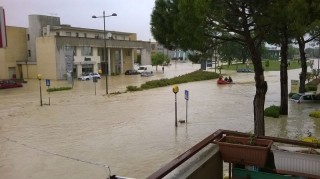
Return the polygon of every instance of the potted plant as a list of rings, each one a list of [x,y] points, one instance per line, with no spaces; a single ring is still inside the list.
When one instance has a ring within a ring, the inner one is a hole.
[[[226,136],[222,137],[217,143],[219,145],[219,149],[222,155],[223,160],[226,162],[234,163],[238,164],[255,166],[263,168],[265,165],[271,146],[273,142],[272,140],[261,139],[257,139],[255,136],[251,135],[250,137],[246,137]]]

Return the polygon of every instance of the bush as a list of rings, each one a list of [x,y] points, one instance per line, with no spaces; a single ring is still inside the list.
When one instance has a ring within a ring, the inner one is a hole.
[[[309,113],[309,116],[312,117],[320,118],[320,110],[316,111],[313,111]]]
[[[194,71],[194,72],[183,75],[178,76],[170,79],[164,78],[166,79],[155,80],[149,81],[143,84],[142,84],[140,88],[131,86],[127,86],[127,91],[136,91],[140,90],[149,89],[160,87],[169,86],[171,85],[184,83],[196,81],[208,80],[218,78],[219,74],[212,72],[210,72],[198,70],[199,71]]]
[[[265,67],[269,67],[270,65],[270,64],[269,60],[266,60],[265,63]]]
[[[266,116],[270,117],[279,118],[279,114],[280,108],[281,107],[273,105],[265,109],[264,114]]]
[[[49,88],[48,87],[47,92],[51,92],[58,91],[69,90],[73,88],[69,87],[59,87],[57,88],[55,87],[51,88]]]
[[[127,91],[139,91],[142,89],[137,87],[137,86],[127,86]]]

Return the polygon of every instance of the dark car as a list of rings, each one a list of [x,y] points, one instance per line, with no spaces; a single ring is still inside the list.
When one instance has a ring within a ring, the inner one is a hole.
[[[0,89],[13,88],[22,87],[22,84],[20,83],[15,82],[17,81],[12,80],[0,80]]]
[[[125,75],[136,75],[140,73],[136,70],[127,70],[126,72],[125,70]]]

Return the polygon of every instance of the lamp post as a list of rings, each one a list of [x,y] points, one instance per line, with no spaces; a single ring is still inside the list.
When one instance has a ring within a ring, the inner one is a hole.
[[[115,13],[110,14],[112,15],[107,15],[107,16],[105,15],[105,11],[103,11],[103,16],[97,16],[93,15],[92,18],[103,18],[104,26],[104,45],[103,52],[105,61],[105,65],[106,81],[106,94],[108,94],[108,78],[107,80],[108,72],[108,64],[106,56],[106,37],[105,22],[105,18],[107,17],[116,16],[118,15]]]
[[[43,105],[42,102],[42,96],[41,83],[42,76],[43,75],[39,74],[38,73],[37,78],[39,81],[40,95],[40,105],[42,106]]]

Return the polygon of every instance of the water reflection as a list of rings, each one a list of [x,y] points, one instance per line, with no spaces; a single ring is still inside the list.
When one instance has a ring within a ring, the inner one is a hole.
[[[40,107],[38,81],[30,80],[21,88],[0,91],[0,173],[3,178],[64,178],[105,178],[106,173],[101,164],[106,164],[110,166],[113,173],[125,176],[144,178],[164,164],[168,162],[213,132],[218,129],[227,129],[245,132],[253,131],[253,107],[252,103],[255,90],[253,74],[228,72],[237,84],[217,86],[215,80],[188,83],[179,85],[180,91],[178,95],[178,120],[185,120],[185,103],[183,91],[187,89],[190,93],[190,99],[188,105],[188,124],[179,124],[178,128],[174,128],[174,97],[171,86],[138,92],[115,95],[105,96],[105,79],[100,80],[97,84],[97,96],[94,95],[94,85],[92,81],[75,81],[74,90],[51,93],[51,106]],[[318,109],[319,105],[311,104],[299,104],[289,101],[289,115],[277,119],[271,118],[265,118],[267,135],[295,138],[297,134],[311,131],[315,136],[320,137],[320,124],[319,120],[307,116],[310,111]],[[165,74],[160,69],[153,77],[145,78],[138,76],[126,76],[122,75],[109,77],[109,92],[124,91],[127,85],[139,85],[149,79],[168,78],[198,69],[200,65],[193,65],[189,63],[179,63],[165,68]],[[265,106],[276,105],[280,104],[279,72],[267,72],[268,89]],[[297,78],[299,70],[289,71],[289,80]],[[70,85],[63,81],[53,81],[52,86],[65,86]],[[44,92],[44,103],[48,98],[48,94]]]

